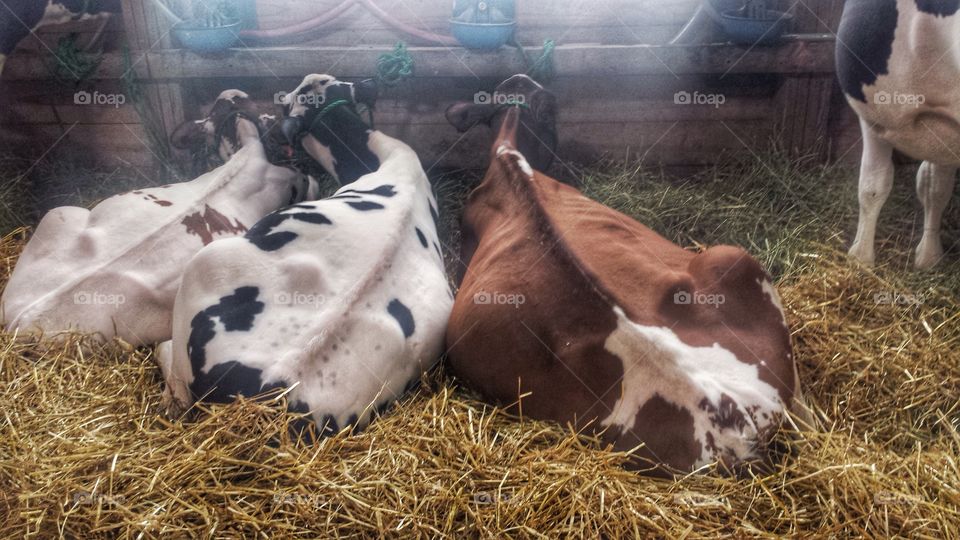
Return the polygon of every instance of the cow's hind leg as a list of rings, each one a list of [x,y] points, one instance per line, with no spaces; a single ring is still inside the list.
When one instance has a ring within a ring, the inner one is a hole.
[[[190,393],[186,382],[177,376],[173,364],[174,360],[172,346],[172,341],[167,341],[157,345],[156,356],[165,384],[165,388],[162,394],[161,405],[167,417],[171,419],[178,419],[191,405]]]
[[[924,225],[922,238],[916,250],[915,268],[920,269],[926,269],[931,268],[939,263],[943,255],[943,249],[940,236],[942,217],[945,210],[951,199],[956,181],[957,167],[936,165],[929,162],[923,162],[917,174],[917,194],[924,207]]]
[[[874,132],[862,118],[860,122],[863,136],[863,150],[859,182],[859,219],[856,237],[848,254],[866,265],[873,265],[875,261],[875,235],[880,212],[891,191],[894,177],[894,167],[892,159],[893,147]]]

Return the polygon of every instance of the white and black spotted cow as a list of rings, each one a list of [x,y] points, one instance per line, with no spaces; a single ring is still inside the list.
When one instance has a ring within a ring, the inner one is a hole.
[[[310,187],[302,174],[270,164],[261,141],[261,127],[247,95],[235,89],[221,93],[207,119],[180,125],[174,137],[176,144],[204,143],[207,136],[213,137],[213,126],[217,126],[217,145],[232,150],[225,165],[192,181],[133,191],[106,199],[91,210],[77,207],[59,207],[46,214],[22,253],[0,301],[6,329],[52,336],[68,331],[97,334],[105,340],[116,336],[136,345],[170,340],[173,305],[184,267],[197,252],[216,238],[244,234],[252,224],[279,208],[316,195],[316,186]]]
[[[864,143],[859,184],[860,213],[858,231],[849,254],[867,264],[874,264],[876,227],[881,209],[891,191],[894,177],[893,150],[897,149],[923,162],[917,176],[917,191],[925,211],[923,236],[916,250],[915,266],[920,269],[932,267],[942,259],[944,252],[940,236],[942,215],[951,199],[960,158],[960,58],[956,44],[960,34],[960,0],[847,0],[838,32],[837,54],[838,75],[847,99],[859,117]]]
[[[72,21],[106,17],[121,13],[121,0],[5,0],[0,3],[0,74],[1,76],[6,59],[23,39],[43,26],[66,23]]]
[[[366,127],[352,104],[362,99],[371,103],[369,86],[358,87],[324,75],[310,75],[289,97],[284,132],[302,146],[345,186],[329,199],[289,207],[260,220],[244,237],[218,241],[206,247],[190,262],[177,298],[173,340],[160,348],[160,360],[167,386],[168,411],[173,413],[197,401],[226,402],[238,395],[255,396],[275,387],[293,387],[287,396],[293,410],[310,413],[322,432],[334,432],[349,425],[364,427],[373,413],[391,403],[436,362],[441,354],[445,329],[453,302],[437,237],[437,205],[429,182],[415,153],[406,144]]]

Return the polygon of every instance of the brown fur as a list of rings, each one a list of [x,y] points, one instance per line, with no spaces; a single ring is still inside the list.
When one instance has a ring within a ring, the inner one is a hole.
[[[784,403],[791,403],[796,390],[789,335],[778,311],[757,282],[769,278],[760,265],[741,248],[718,246],[699,254],[682,249],[631,218],[586,198],[575,189],[536,171],[530,179],[514,154],[495,152],[502,145],[516,149],[516,134],[525,112],[515,107],[508,112],[495,146],[494,157],[484,181],[470,196],[464,218],[464,262],[469,265],[456,301],[447,334],[453,372],[493,401],[509,405],[528,392],[519,407],[525,415],[584,427],[607,417],[621,394],[622,362],[603,347],[618,324],[612,307],[620,306],[632,322],[646,326],[670,328],[688,345],[702,347],[718,344],[744,361],[758,366],[759,357],[776,360],[759,367],[760,378],[776,389]],[[644,442],[647,448],[637,453],[639,467],[655,462],[687,471],[700,454],[701,444],[694,439],[691,412],[681,409],[656,396],[641,408],[632,430],[610,440],[618,450],[630,450]],[[674,295],[679,292],[725,295],[727,301],[720,306],[675,304]],[[524,295],[526,301],[520,306],[475,303],[476,295],[485,293]],[[717,423],[738,421],[718,410]]]

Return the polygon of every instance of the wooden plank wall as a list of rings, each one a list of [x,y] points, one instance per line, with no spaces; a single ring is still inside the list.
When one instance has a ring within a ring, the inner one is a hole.
[[[36,55],[51,74],[50,80],[3,81],[0,87],[0,142],[38,155],[50,147],[52,155],[66,153],[86,162],[100,161],[109,166],[123,166],[146,167],[152,165],[154,160],[141,144],[146,136],[132,107],[102,107],[75,103],[74,94],[80,88],[73,84],[55,81],[52,75],[55,63],[53,55],[61,38],[76,34],[78,46],[85,48],[101,25],[99,21],[85,21],[45,27],[21,41],[12,57]],[[91,51],[117,52],[130,37],[122,18],[114,17],[108,20],[101,37]],[[91,89],[106,94],[120,93],[124,90],[118,80],[97,80]]]
[[[834,74],[811,74],[785,78],[776,96],[780,116],[776,130],[778,138],[784,148],[796,154],[814,154],[822,160],[836,155],[834,137],[829,130],[832,110],[836,110],[838,105],[834,99],[839,87]],[[844,4],[834,0],[806,0],[792,3],[794,16],[793,31],[800,33],[823,34],[835,36]]]
[[[551,87],[560,99],[561,157],[578,164],[603,159],[642,159],[650,166],[695,167],[714,163],[724,155],[761,152],[773,138],[800,154],[815,148],[821,157],[857,157],[855,126],[830,73],[790,75],[645,75],[590,77],[563,76],[563,71]],[[85,155],[109,165],[149,166],[155,159],[145,147],[146,135],[132,107],[92,107],[73,104],[72,90],[36,81],[3,82],[0,128],[24,141],[50,141],[68,133],[61,146],[75,146]],[[519,2],[520,41],[530,46],[550,37],[564,43],[653,43],[666,41],[678,31],[696,6],[695,0],[574,0],[559,7],[554,0],[523,0]],[[492,89],[497,79],[453,78],[421,71],[402,91],[387,91],[377,108],[377,127],[410,143],[422,155],[426,166],[439,168],[481,167],[486,159],[483,148],[491,136],[480,129],[462,139],[444,120],[443,111],[456,100],[471,99],[475,91]],[[297,78],[269,76],[270,66],[253,65],[231,78],[188,79],[158,78],[145,86],[167,132],[185,118],[198,118],[222,89],[235,87],[247,90],[269,110],[274,92],[294,88]],[[115,49],[126,39],[134,50],[134,60],[146,78],[154,71],[169,73],[169,66],[151,65],[150,57],[137,53],[175,47],[168,32],[169,23],[144,0],[125,0],[123,19],[110,23],[107,44]],[[389,45],[401,38],[359,6],[338,22],[303,39],[316,46]],[[323,13],[341,0],[256,0],[259,28],[274,28]],[[447,0],[382,0],[384,8],[412,25],[446,33],[451,1]],[[825,33],[835,31],[843,0],[808,0],[794,5],[795,31]],[[677,92],[723,94],[724,106],[678,106],[673,100]],[[65,27],[42,32],[40,40],[23,46],[27,55],[45,40],[54,44]],[[100,92],[120,91],[118,81],[93,81]],[[450,64],[455,66],[463,52],[452,48]],[[317,66],[330,64],[318,54]],[[506,49],[500,55],[516,54]]]

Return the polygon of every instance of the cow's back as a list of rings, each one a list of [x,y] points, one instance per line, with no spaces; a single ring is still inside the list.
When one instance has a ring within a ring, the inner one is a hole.
[[[784,404],[791,402],[796,385],[787,329],[774,291],[761,267],[741,249],[720,246],[697,255],[683,250],[628,217],[585,198],[575,190],[536,173],[526,189],[512,189],[504,199],[488,194],[473,199],[466,217],[481,238],[455,304],[447,337],[453,372],[492,399],[508,405],[528,391],[519,410],[532,417],[608,428],[607,435],[620,451],[646,443],[645,457],[683,469],[717,459],[730,465],[766,456],[765,446],[783,418]],[[490,170],[503,184],[505,175],[526,173],[502,161],[516,158],[501,156]],[[717,304],[684,300],[720,299]]]
[[[254,147],[249,147],[218,169],[189,182],[139,190],[110,197],[89,211],[79,208],[58,208],[48,213],[25,248],[3,294],[4,319],[8,327],[55,332],[70,330],[119,336],[132,343],[147,343],[168,339],[173,302],[183,269],[191,257],[214,238],[242,233],[265,213],[280,206],[290,196],[288,187],[296,173],[270,165]]]
[[[288,395],[295,411],[313,411],[316,422],[334,429],[350,424],[364,426],[374,409],[391,402],[439,358],[452,301],[436,239],[435,203],[421,168],[417,182],[398,179],[406,171],[394,171],[386,161],[381,169],[338,191],[331,199],[293,206],[266,218],[242,238],[219,241],[207,247],[190,263],[177,301],[173,342],[174,365],[180,379],[188,383],[194,398],[226,402],[238,394],[252,396],[269,387],[297,385]],[[243,294],[251,316],[240,326],[229,327],[218,306],[233,303]]]

